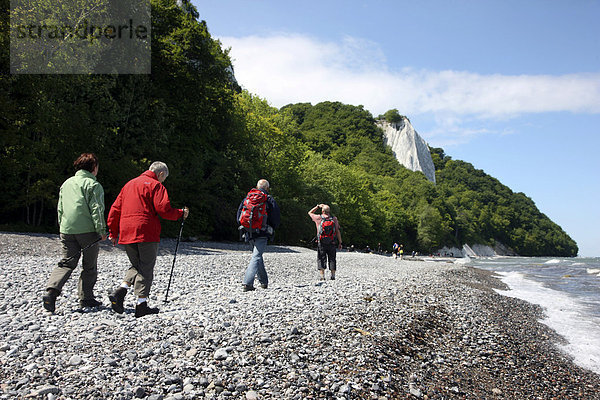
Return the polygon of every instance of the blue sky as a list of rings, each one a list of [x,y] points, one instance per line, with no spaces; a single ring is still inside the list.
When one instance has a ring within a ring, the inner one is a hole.
[[[600,256],[600,156],[600,14],[600,0],[529,0],[525,1],[447,0],[443,1],[331,0],[293,2],[281,0],[193,0],[212,35],[231,51],[236,77],[243,87],[276,107],[298,102],[340,101],[347,104],[362,105],[375,116],[393,108],[408,116],[416,130],[432,147],[442,147],[451,158],[467,161],[496,178],[516,192],[522,192],[534,200],[539,209],[557,223],[578,243],[581,256]]]

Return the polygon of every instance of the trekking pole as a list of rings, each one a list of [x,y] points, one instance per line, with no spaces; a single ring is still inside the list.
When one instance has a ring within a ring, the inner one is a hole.
[[[177,252],[180,241],[182,234],[185,218],[182,217],[182,220],[179,233],[177,240],[176,245],[173,262],[171,270],[167,289],[165,297],[164,303],[167,303],[168,295],[172,279],[174,267],[175,265]]]
[[[76,254],[72,256],[65,259],[64,259],[63,263],[67,263],[73,259],[77,256],[81,255],[84,251],[88,249],[94,245],[98,243],[103,239],[101,238],[98,239],[79,250],[79,254]]]

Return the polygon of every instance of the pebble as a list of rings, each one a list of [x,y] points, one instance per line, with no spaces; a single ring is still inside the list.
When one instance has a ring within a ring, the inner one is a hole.
[[[246,400],[258,400],[259,398],[259,396],[257,392],[251,390],[251,391],[246,392],[246,397],[245,395]]]
[[[134,396],[137,398],[141,398],[145,397],[146,393],[144,388],[139,386],[134,389]]]
[[[136,300],[131,292],[125,299],[125,313],[117,315],[108,306],[84,314],[72,311],[78,308],[76,274],[66,283],[53,315],[42,310],[41,297],[48,275],[60,256],[60,242],[57,235],[23,235],[0,233],[0,325],[4,333],[0,342],[0,363],[3,373],[0,400],[28,397],[61,398],[146,399],[150,400],[225,399],[359,399],[430,398],[528,398],[532,392],[538,397],[567,399],[596,398],[600,385],[599,376],[574,365],[557,349],[558,337],[538,321],[543,311],[520,300],[499,295],[492,288],[501,289],[501,283],[487,273],[459,264],[400,260],[373,254],[339,252],[336,281],[318,281],[315,250],[296,247],[270,245],[264,256],[270,287],[242,293],[241,280],[251,255],[247,244],[182,242],[179,249],[168,303],[162,303],[168,282],[175,240],[162,239],[149,304],[160,308],[160,314],[137,319],[133,315]],[[121,280],[130,263],[122,248],[101,244],[98,281],[94,290],[99,300],[108,305],[107,295]]]
[[[83,360],[82,360],[81,356],[77,355],[73,355],[69,360],[69,364],[73,366],[77,366],[81,364]]]
[[[38,389],[33,392],[33,396],[45,396],[49,394],[53,394],[55,395],[60,393],[60,389],[58,387],[49,385]]]
[[[224,348],[220,348],[216,350],[214,354],[214,359],[217,360],[224,360],[228,357],[228,353],[227,349]]]

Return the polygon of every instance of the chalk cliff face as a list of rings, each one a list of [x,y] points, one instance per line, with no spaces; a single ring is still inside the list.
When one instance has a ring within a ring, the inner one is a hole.
[[[416,132],[408,119],[404,118],[399,122],[395,123],[390,123],[384,120],[378,120],[377,125],[384,130],[384,137],[386,144],[390,146],[398,161],[407,168],[413,171],[422,171],[431,182],[435,183],[435,167],[432,160],[428,145],[422,137]]]

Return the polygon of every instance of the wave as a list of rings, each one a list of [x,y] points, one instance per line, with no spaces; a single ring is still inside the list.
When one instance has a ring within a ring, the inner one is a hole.
[[[594,268],[587,268],[586,270],[588,274],[594,274],[600,276],[600,269]]]
[[[496,290],[500,294],[511,297],[516,297],[534,304],[541,305],[545,311],[545,316],[541,321],[566,339],[568,344],[559,346],[574,357],[575,363],[596,373],[600,374],[600,324],[596,318],[590,318],[586,310],[586,306],[574,298],[563,292],[548,288],[540,283],[527,279],[525,274],[518,272],[498,272],[502,277],[502,281],[508,285],[510,291]]]
[[[467,255],[466,257],[460,258],[454,261],[455,264],[467,264],[471,262],[472,260]]]
[[[557,259],[552,259],[547,261],[543,264],[559,264],[561,261]]]

